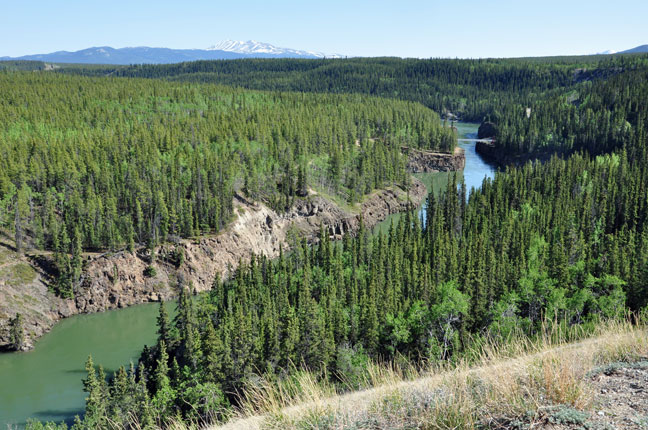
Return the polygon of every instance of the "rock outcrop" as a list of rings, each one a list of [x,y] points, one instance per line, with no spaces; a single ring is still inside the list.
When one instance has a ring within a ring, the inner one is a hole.
[[[515,165],[520,166],[532,160],[538,160],[542,162],[549,160],[553,154],[551,150],[537,151],[526,153],[506,153],[499,148],[496,141],[476,141],[475,151],[480,154],[485,159],[503,168],[509,165]]]
[[[506,160],[501,153],[497,148],[494,141],[484,141],[478,140],[475,145],[475,151],[485,158],[498,164],[502,165],[506,164]]]
[[[263,255],[270,258],[278,257],[280,249],[288,250],[296,237],[304,237],[311,243],[317,243],[320,226],[325,228],[331,238],[340,239],[344,234],[356,234],[362,221],[366,228],[371,228],[391,214],[420,205],[427,195],[425,186],[414,177],[408,191],[395,187],[377,191],[368,196],[352,211],[344,210],[332,202],[316,194],[298,200],[288,212],[280,214],[263,204],[250,202],[238,195],[234,202],[236,217],[224,230],[215,235],[191,239],[179,239],[156,248],[153,264],[142,248],[133,253],[124,251],[95,256],[86,262],[80,286],[76,288],[74,301],[59,299],[48,291],[44,274],[40,274],[29,264],[35,275],[26,282],[13,282],[14,287],[8,288],[7,282],[0,278],[0,348],[9,344],[9,321],[19,311],[25,319],[25,332],[30,342],[49,330],[58,319],[79,313],[97,312],[147,302],[176,297],[178,285],[190,283],[197,292],[211,289],[215,276],[226,277],[241,263],[249,261],[252,255]],[[184,256],[182,264],[176,267],[177,260],[172,257],[179,253]],[[153,276],[145,276],[146,269],[151,264],[155,269]],[[11,260],[20,261],[14,255]]]
[[[457,147],[453,153],[449,153],[421,150],[407,147],[403,147],[402,150],[408,157],[408,161],[407,168],[410,173],[420,173],[441,172],[462,170],[465,165],[465,155],[462,148]]]
[[[361,205],[358,213],[349,213],[323,197],[315,195],[297,201],[287,213],[279,214],[263,204],[249,202],[240,196],[234,202],[236,218],[225,230],[214,236],[206,236],[196,240],[181,240],[163,245],[156,250],[155,276],[148,278],[143,273],[148,264],[147,258],[137,253],[123,252],[99,258],[88,264],[85,271],[85,279],[76,295],[76,306],[79,312],[87,313],[122,307],[145,302],[171,298],[177,294],[177,285],[191,283],[195,291],[205,291],[210,289],[217,274],[221,279],[228,277],[240,262],[248,262],[253,255],[263,255],[269,258],[279,257],[280,249],[289,250],[294,237],[305,237],[309,243],[316,243],[322,225],[332,239],[340,239],[345,234],[354,234],[359,230],[361,216],[366,227],[371,228],[389,215],[420,204],[427,194],[425,186],[414,178],[407,202],[407,191],[395,188],[378,191],[369,196]],[[177,269],[168,257],[179,251],[184,255],[184,263]]]
[[[0,241],[0,350],[9,348],[10,340],[10,322],[19,312],[23,318],[23,328],[25,335],[25,342],[22,349],[26,350],[33,347],[33,340],[39,337],[50,329],[54,323],[61,318],[72,315],[77,312],[73,301],[59,298],[49,291],[47,284],[47,275],[41,269],[34,259],[17,253],[6,241]]]

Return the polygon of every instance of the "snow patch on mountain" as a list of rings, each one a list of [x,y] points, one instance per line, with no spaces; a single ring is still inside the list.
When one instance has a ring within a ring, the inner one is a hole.
[[[215,50],[245,54],[265,54],[287,56],[287,55],[320,58],[342,58],[342,56],[338,54],[325,54],[320,52],[312,51],[299,50],[288,48],[278,47],[271,44],[252,40],[244,41],[224,40],[206,49],[211,51]]]

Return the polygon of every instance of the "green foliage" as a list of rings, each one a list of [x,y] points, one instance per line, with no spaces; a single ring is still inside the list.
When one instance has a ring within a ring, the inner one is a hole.
[[[100,365],[97,373],[91,356],[89,356],[86,362],[85,368],[88,376],[83,380],[84,390],[88,395],[86,399],[85,413],[83,421],[84,427],[88,429],[103,428],[107,423],[108,398],[109,394],[105,375],[102,367]]]
[[[157,272],[154,266],[150,265],[146,267],[143,272],[144,276],[150,278],[155,277],[157,274]]]
[[[227,61],[200,61],[168,65],[148,65],[93,67],[77,67],[61,69],[61,73],[69,73],[169,79],[174,81],[216,83],[252,89],[328,93],[344,93],[367,94],[419,102],[441,113],[452,112],[467,120],[480,121],[497,107],[506,102],[531,100],[539,94],[557,88],[570,86],[574,80],[574,69],[580,67],[596,68],[601,59],[582,57],[571,58],[537,59],[490,59],[472,60],[373,58],[360,58],[325,60],[273,59],[258,59]]]
[[[631,158],[635,157],[636,146],[630,144],[634,137],[644,126],[644,114],[648,108],[648,68],[629,63],[612,63],[599,72],[609,71],[614,74],[607,79],[585,79],[575,84],[572,91],[557,93],[538,98],[530,103],[514,102],[503,104],[494,111],[490,118],[497,124],[495,136],[498,154],[505,156],[519,155],[525,157],[546,157],[551,153],[568,154],[579,151],[586,151],[592,155],[605,154],[624,147]]]
[[[187,237],[220,230],[233,216],[233,196],[242,192],[279,210],[286,210],[296,198],[307,195],[309,185],[351,203],[378,187],[407,183],[406,161],[401,152],[401,145],[452,151],[455,145],[452,129],[443,127],[437,114],[419,104],[358,95],[339,95],[262,92],[203,85],[131,79],[102,79],[44,73],[0,73],[0,216],[0,226],[13,233],[18,251],[30,245],[54,251],[58,276],[55,292],[71,298],[82,274],[82,251],[95,250],[135,249],[137,245],[153,248],[172,236]],[[309,163],[316,158],[331,160],[325,168]],[[177,253],[174,264],[181,265],[182,257]]]
[[[327,81],[336,92],[373,92],[352,82],[354,69],[370,73],[375,65],[381,78],[391,66],[420,86],[436,70],[448,82],[471,82],[465,67],[474,67],[474,81],[492,94],[507,93],[501,116],[494,115],[499,140],[513,129],[505,121],[534,121],[510,102],[516,93],[538,100],[538,115],[544,122],[528,128],[525,143],[543,129],[542,139],[559,143],[539,146],[566,156],[506,169],[469,194],[453,175],[442,195],[429,195],[424,222],[409,212],[386,233],[371,235],[363,228],[334,246],[323,227],[316,247],[294,236],[292,252],[273,261],[261,256],[239,265],[229,280],[215,279],[212,290],[200,298],[191,298],[191,286],[179,285],[178,316],[171,322],[164,306],[160,306],[157,346],[143,349],[136,371],[118,370],[109,384],[88,360],[86,416],[79,425],[88,428],[129,415],[141,426],[166,426],[175,418],[209,422],[220,419],[241,401],[240,391],[254,382],[259,373],[281,380],[304,368],[347,388],[360,387],[371,361],[407,360],[413,364],[461,358],[467,347],[481,344],[486,337],[502,340],[521,333],[534,337],[549,320],[561,328],[592,325],[603,319],[620,317],[629,309],[646,309],[648,294],[648,114],[645,104],[644,57],[628,60],[615,57],[574,80],[573,61],[431,61],[379,59],[342,62],[230,62],[120,68],[120,73],[193,79],[219,68],[247,73],[272,66],[287,73],[273,78],[260,72],[255,82],[272,88],[291,74],[290,67],[307,77],[306,64],[316,73],[334,73],[337,66],[349,67],[346,73]],[[61,163],[70,195],[60,196],[63,180],[50,173],[34,174],[24,185],[17,170],[0,170],[0,199],[6,225],[28,226],[28,217],[15,207],[18,200],[40,199],[37,207],[54,207],[39,216],[46,236],[58,253],[57,267],[74,285],[76,236],[110,247],[123,242],[122,230],[114,223],[108,233],[76,223],[89,217],[82,205],[100,190],[97,211],[101,226],[124,211],[138,242],[145,238],[151,249],[169,234],[191,235],[219,228],[231,213],[231,197],[240,191],[284,209],[310,185],[352,200],[378,186],[406,179],[399,150],[401,144],[449,148],[450,131],[438,124],[438,117],[418,105],[356,96],[268,93],[142,80],[0,75],[26,93],[25,83],[42,92],[49,81],[63,85],[88,109],[62,110],[71,122],[98,121],[111,114],[116,127],[79,127],[89,133],[105,132],[101,137],[117,148],[114,156],[85,145],[72,128],[62,140],[52,133],[52,149],[69,138],[88,158],[102,163]],[[18,126],[7,121],[3,135],[20,149],[0,162],[23,167],[27,145],[19,136],[51,126],[35,108],[37,119]],[[578,106],[552,109],[552,89],[589,90]],[[454,403],[440,404],[440,426],[460,426],[465,417]],[[615,126],[596,133],[589,118],[607,118]],[[575,423],[582,418],[564,410],[559,422]],[[509,148],[535,150],[537,142]],[[42,153],[56,162],[57,156],[40,148]],[[138,178],[134,187],[122,178]],[[104,95],[114,89],[118,100]],[[477,101],[469,109],[483,109]],[[0,86],[10,93],[12,85]]]
[[[10,335],[10,343],[12,348],[17,351],[22,350],[24,346],[25,342],[25,336],[23,322],[23,317],[19,312],[14,318],[10,320],[10,329],[9,327]]]
[[[46,64],[44,62],[38,61],[14,60],[9,61],[0,61],[0,71],[30,71],[43,70],[46,68]]]
[[[53,422],[49,422],[43,423],[39,421],[31,419],[28,419],[25,428],[28,430],[67,430],[68,428],[67,424],[63,422],[64,423],[57,424]]]
[[[361,388],[367,382],[370,360],[368,356],[364,351],[361,345],[352,348],[347,345],[340,345],[337,349],[335,367],[337,372],[335,376],[340,380],[342,384],[352,390]]]
[[[548,415],[548,421],[550,424],[567,425],[582,425],[586,422],[589,417],[589,414],[585,412],[579,411],[568,406],[561,405],[556,407],[552,408],[552,410],[547,411]]]
[[[179,268],[184,264],[185,258],[184,248],[178,247],[172,251],[172,253],[171,258],[172,262],[176,268]]]
[[[152,411],[163,417],[222,416],[222,407],[241,401],[236,394],[260,372],[281,377],[293,371],[295,363],[349,388],[362,386],[370,360],[410,360],[414,363],[459,359],[467,345],[480,342],[482,336],[507,337],[521,332],[533,337],[549,319],[565,325],[584,324],[621,316],[628,306],[639,308],[645,305],[645,271],[646,245],[646,194],[633,189],[648,182],[648,171],[622,154],[614,164],[579,155],[564,160],[557,158],[496,174],[495,180],[488,180],[465,201],[465,189],[451,179],[444,194],[429,197],[425,223],[408,213],[385,234],[370,235],[364,230],[334,247],[323,228],[318,246],[309,247],[303,239],[287,258],[282,254],[276,262],[257,256],[247,264],[241,264],[227,282],[215,281],[211,292],[200,299],[191,299],[186,288],[181,289],[177,316],[171,329],[165,309],[161,307],[158,332],[161,337],[157,347],[143,351],[139,364],[150,394]],[[202,412],[198,414],[184,402],[204,395],[209,399],[197,400]],[[638,215],[632,218],[622,216],[627,211]],[[609,189],[625,190],[611,196]],[[585,176],[590,185],[581,188]]]

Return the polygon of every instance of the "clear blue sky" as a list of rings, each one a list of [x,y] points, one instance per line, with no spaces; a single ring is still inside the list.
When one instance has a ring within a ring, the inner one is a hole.
[[[2,0],[0,26],[0,56],[15,56],[64,50],[76,50],[94,46],[147,46],[181,48],[203,48],[225,39],[244,40],[253,39],[284,47],[360,56],[389,55],[407,57],[495,57],[588,54],[610,49],[621,50],[648,43],[648,0],[521,0],[456,0],[438,1],[384,0],[362,1],[346,0],[311,1],[253,0],[249,1],[193,0],[176,1],[114,0],[103,1],[83,0]]]

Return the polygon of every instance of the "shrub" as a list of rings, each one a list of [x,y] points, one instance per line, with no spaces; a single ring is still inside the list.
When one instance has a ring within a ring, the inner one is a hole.
[[[154,277],[156,276],[157,272],[155,268],[151,265],[150,265],[145,268],[143,273],[145,277],[150,277],[148,278]]]

